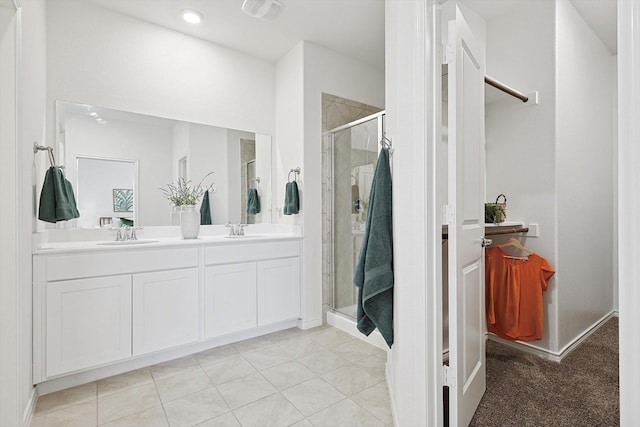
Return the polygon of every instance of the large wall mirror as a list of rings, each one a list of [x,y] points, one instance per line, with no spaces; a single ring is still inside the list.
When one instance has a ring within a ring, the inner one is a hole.
[[[143,226],[158,226],[171,225],[171,206],[160,189],[182,177],[196,184],[204,180],[203,185],[212,187],[209,196],[212,224],[239,223],[272,223],[271,189],[271,136],[254,133],[156,117],[65,101],[56,101],[56,142],[59,155],[64,161],[67,177],[77,190],[77,198],[80,215],[76,226],[83,228],[96,228],[115,221]],[[260,199],[260,213],[247,215],[247,191],[257,187]]]

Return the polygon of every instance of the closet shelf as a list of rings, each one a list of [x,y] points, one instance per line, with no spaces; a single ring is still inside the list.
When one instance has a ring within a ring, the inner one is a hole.
[[[530,229],[522,224],[509,224],[511,225],[493,226],[485,227],[485,236],[498,235],[504,234],[527,233]],[[448,239],[448,227],[443,225],[442,230],[442,239]]]
[[[521,224],[498,226],[485,227],[485,236],[494,235],[507,234],[524,233],[528,232],[529,228],[524,226]]]

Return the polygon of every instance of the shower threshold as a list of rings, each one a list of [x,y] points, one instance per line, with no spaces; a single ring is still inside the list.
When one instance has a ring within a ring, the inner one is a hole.
[[[356,320],[356,305],[346,307],[348,308],[352,307],[353,315],[346,314],[334,309],[327,312],[327,322],[328,324],[370,344],[384,350],[389,350],[384,339],[378,330],[374,330],[369,336],[366,336],[357,329]]]

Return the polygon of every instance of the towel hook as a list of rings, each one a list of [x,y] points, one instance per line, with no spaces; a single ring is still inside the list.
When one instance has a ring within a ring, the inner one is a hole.
[[[393,145],[393,143],[384,133],[379,143],[383,146],[382,147],[388,150],[390,154],[392,154],[394,150]]]
[[[298,167],[290,169],[287,180],[289,182],[291,181],[290,177],[291,173],[295,173],[294,178],[294,180],[296,180],[300,173],[300,167]]]
[[[261,182],[260,177],[255,177],[257,178],[251,179],[249,186],[249,188],[258,188],[258,184]],[[252,184],[255,183],[255,187],[252,187]]]

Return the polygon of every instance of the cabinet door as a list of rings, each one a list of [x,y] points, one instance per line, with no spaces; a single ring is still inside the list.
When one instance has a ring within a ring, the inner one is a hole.
[[[50,377],[126,358],[131,356],[131,275],[126,275],[52,282],[46,284],[46,375]]]
[[[205,338],[210,338],[251,328],[256,327],[256,262],[213,266],[207,267],[205,273]]]
[[[300,262],[299,257],[258,262],[258,326],[298,318],[300,314]]]
[[[133,275],[133,355],[140,355],[198,341],[198,268],[185,269],[137,274]]]

